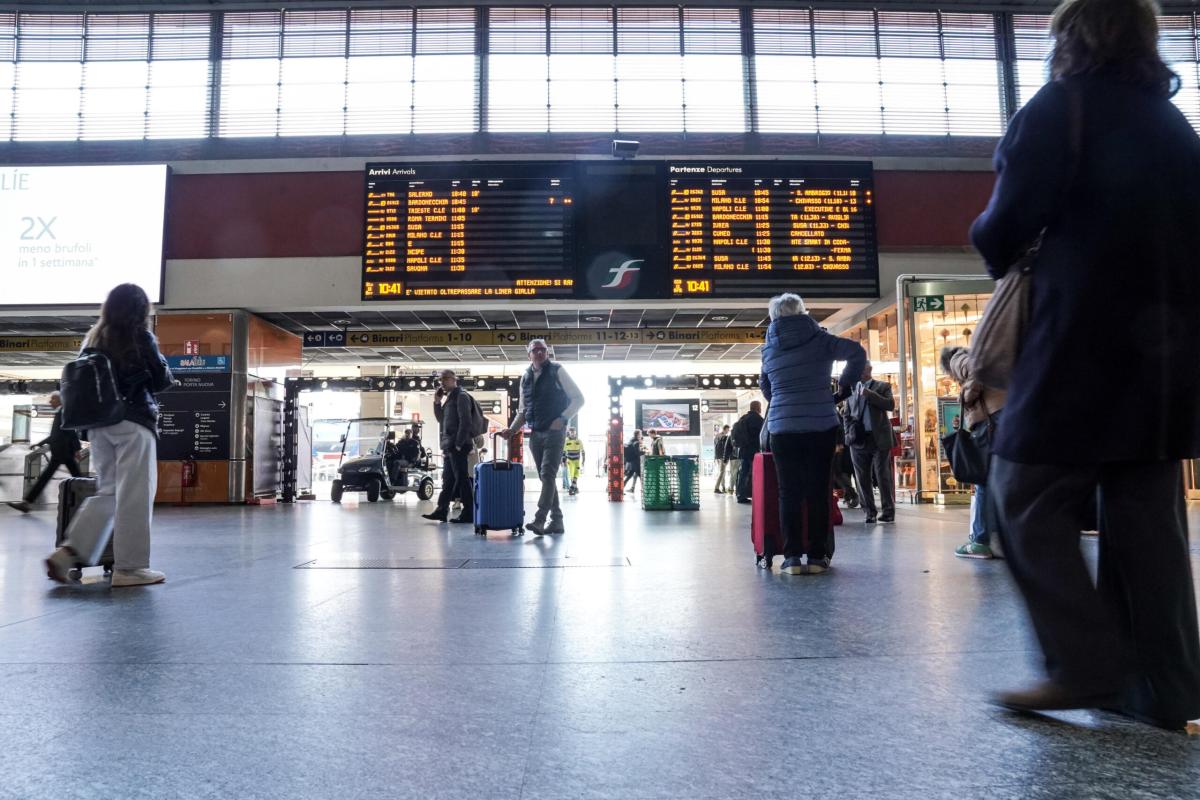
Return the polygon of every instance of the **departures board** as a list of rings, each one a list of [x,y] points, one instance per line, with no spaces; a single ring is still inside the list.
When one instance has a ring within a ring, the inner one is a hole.
[[[367,164],[363,300],[505,299],[764,299],[788,290],[806,297],[875,298],[879,293],[873,176],[871,162],[769,161],[670,161],[639,159],[629,161],[495,162]]]

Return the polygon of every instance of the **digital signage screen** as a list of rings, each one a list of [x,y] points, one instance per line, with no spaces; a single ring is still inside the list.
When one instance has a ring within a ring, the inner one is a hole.
[[[639,428],[647,434],[653,430],[664,436],[700,436],[700,411],[698,399],[638,399],[636,403],[636,416]]]
[[[118,165],[109,166],[7,167],[0,169],[0,277],[0,306],[100,304],[114,286],[126,282],[141,285],[153,302],[162,302],[163,239],[168,168],[164,165]]]
[[[368,164],[362,295],[363,300],[495,299],[574,298],[574,175],[571,164],[536,162],[517,164],[477,163]]]
[[[364,300],[509,299],[652,300],[696,298],[762,300],[787,290],[808,297],[875,298],[879,292],[873,173],[871,162],[774,161],[674,161],[640,159],[625,161],[494,163],[368,164],[362,296]]]

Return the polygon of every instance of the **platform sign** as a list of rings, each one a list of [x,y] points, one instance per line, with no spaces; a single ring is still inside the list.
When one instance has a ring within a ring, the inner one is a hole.
[[[533,339],[543,338],[551,345],[711,344],[762,344],[765,339],[766,328],[713,328],[599,328],[553,329],[411,331],[382,330],[378,331],[354,331],[344,334],[344,342],[332,344],[311,334],[305,334],[304,343],[305,348],[325,347],[370,348],[392,347],[483,346],[524,346]]]
[[[159,395],[160,415],[160,438],[158,448],[158,459],[166,461],[183,460],[190,457],[196,461],[229,459],[231,447],[230,432],[230,415],[232,376],[227,372],[182,374],[175,376],[181,385]]]
[[[230,357],[226,355],[186,355],[184,356],[167,356],[168,365],[173,374],[208,372],[230,372]]]
[[[0,352],[78,352],[82,345],[82,337],[74,336],[40,336],[36,337],[24,336],[0,336]]]

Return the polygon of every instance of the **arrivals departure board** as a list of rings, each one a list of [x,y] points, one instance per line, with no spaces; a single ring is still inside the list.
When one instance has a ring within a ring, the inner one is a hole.
[[[470,163],[368,164],[362,295],[363,300],[464,298],[495,299],[574,297],[574,220],[572,165],[536,162],[523,164]]]
[[[671,294],[675,297],[760,298],[791,290],[805,296],[878,296],[878,276],[871,165],[796,162],[669,163],[667,169],[670,223],[670,264]]]
[[[637,159],[564,162],[368,164],[362,294],[363,300],[510,299],[765,299],[787,290],[808,297],[876,298],[879,294],[873,175],[871,162],[773,161],[722,161]]]

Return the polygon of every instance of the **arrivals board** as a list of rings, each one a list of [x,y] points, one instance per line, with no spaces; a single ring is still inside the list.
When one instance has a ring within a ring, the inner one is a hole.
[[[873,209],[874,203],[870,164],[803,162],[732,162],[716,164],[687,162],[667,164],[670,228],[670,258],[671,296],[679,297],[755,298],[791,291],[806,296],[874,296],[878,294],[878,270]]]
[[[809,297],[875,298],[879,293],[872,165],[868,162],[770,161],[673,161],[636,159],[627,161],[581,160],[576,162],[367,164],[362,296],[364,300],[517,299],[643,300],[694,298],[721,299],[765,299],[787,290]]]
[[[569,298],[574,296],[574,221],[572,169],[569,164],[436,163],[432,164],[371,164],[367,166],[366,231],[364,246],[362,299],[367,300],[464,298],[496,299]]]

